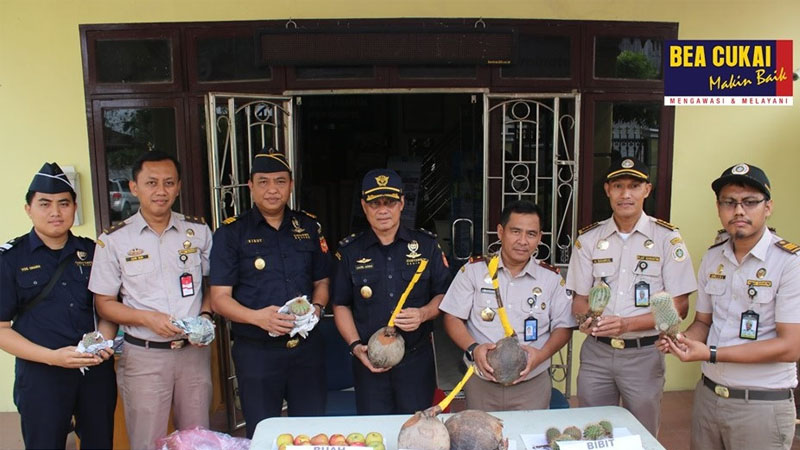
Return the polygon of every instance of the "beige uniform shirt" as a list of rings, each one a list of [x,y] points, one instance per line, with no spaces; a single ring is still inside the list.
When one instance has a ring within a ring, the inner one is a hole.
[[[551,330],[577,326],[571,314],[571,297],[567,294],[562,277],[552,270],[541,265],[536,259],[532,258],[518,275],[512,278],[510,272],[505,268],[501,257],[498,266],[498,278],[500,295],[505,307],[509,321],[516,333],[521,344],[541,349],[549,338]],[[481,317],[481,311],[487,307],[496,311],[498,307],[485,259],[465,264],[454,279],[440,304],[440,310],[466,321],[467,330],[478,344],[498,342],[505,335],[499,316],[495,315],[492,321],[484,321]],[[537,318],[538,340],[524,342],[525,320],[530,317]],[[549,359],[532,370],[525,379],[530,379],[548,369],[550,365]]]
[[[202,304],[202,277],[208,275],[209,267],[208,260],[212,242],[210,228],[198,218],[187,218],[183,215],[173,212],[169,224],[161,235],[152,230],[139,212],[98,236],[92,272],[89,283],[89,289],[96,294],[114,296],[120,295],[124,304],[134,309],[163,312],[177,318],[198,315]],[[124,332],[141,339],[157,341],[168,341],[146,327],[121,325]],[[192,274],[194,295],[183,297],[179,278],[185,273]]]
[[[710,248],[702,259],[698,273],[699,286],[696,311],[712,314],[712,323],[706,344],[723,347],[749,343],[755,341],[739,338],[743,311],[751,310],[758,314],[757,341],[776,338],[776,323],[800,323],[800,254],[792,253],[777,245],[782,239],[767,230],[758,242],[739,265],[729,240]],[[712,363],[704,362],[701,367],[704,374],[717,383],[737,388],[774,389],[793,388],[797,386],[797,371],[795,363]],[[754,287],[756,295],[752,299],[748,293],[750,287]]]
[[[630,317],[650,313],[650,307],[635,306],[636,284],[642,281],[648,283],[650,296],[662,290],[668,292],[674,297],[693,292],[697,287],[691,258],[677,229],[669,223],[650,217],[643,213],[629,236],[623,239],[612,217],[583,229],[574,245],[567,274],[567,288],[580,295],[588,295],[590,289],[602,279],[611,287],[611,299],[603,314]],[[659,334],[656,330],[649,330],[625,333],[619,337],[627,339]]]

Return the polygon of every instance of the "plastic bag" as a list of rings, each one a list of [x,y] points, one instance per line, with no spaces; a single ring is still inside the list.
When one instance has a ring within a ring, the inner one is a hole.
[[[113,340],[106,340],[102,334],[98,331],[94,331],[84,334],[81,340],[77,345],[76,351],[79,353],[88,353],[97,355],[102,349],[113,348],[114,342]],[[87,367],[80,367],[81,374],[85,374],[85,371],[90,369]]]
[[[309,307],[310,307],[307,313],[303,315],[295,315],[295,324],[289,335],[293,337],[298,334],[304,338],[306,338],[308,334],[315,326],[319,322],[319,318],[314,314],[315,308],[307,299],[305,295],[298,297],[296,297],[288,301],[280,308],[278,312],[284,314],[292,314],[291,307],[293,303],[300,302],[308,303]],[[273,337],[277,337],[278,335],[271,332],[268,334]]]
[[[172,319],[172,323],[183,331],[190,343],[198,345],[208,345],[215,339],[214,323],[206,317],[200,316],[195,317],[188,317],[180,319]]]
[[[213,431],[200,427],[183,430],[177,430],[167,436],[156,441],[156,448],[159,450],[249,450],[251,443],[250,439],[232,437],[224,433]]]

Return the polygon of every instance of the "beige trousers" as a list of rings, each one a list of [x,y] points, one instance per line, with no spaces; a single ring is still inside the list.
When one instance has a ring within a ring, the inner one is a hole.
[[[540,374],[526,381],[507,387],[497,383],[484,380],[476,376],[472,376],[465,386],[466,405],[468,409],[475,409],[487,411],[529,410],[549,409],[552,384],[547,370]]]
[[[210,347],[197,347],[189,345],[181,349],[150,349],[126,343],[118,364],[117,381],[122,398],[128,435],[131,449],[148,449],[155,448],[155,441],[167,435],[167,428],[170,410],[174,413],[173,418],[176,429],[184,429],[200,426],[208,428],[212,386],[210,372]]]
[[[695,389],[692,419],[691,450],[748,450],[752,449],[767,450],[790,449],[792,444],[795,432],[795,406],[794,399],[773,401],[736,399],[719,397],[700,380]]]

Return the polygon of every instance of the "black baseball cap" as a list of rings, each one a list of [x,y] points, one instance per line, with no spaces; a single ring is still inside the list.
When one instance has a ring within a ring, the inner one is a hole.
[[[765,196],[766,200],[771,199],[771,189],[769,180],[763,170],[755,166],[744,163],[740,163],[725,170],[720,177],[713,181],[711,186],[717,196],[723,187],[731,183],[742,183],[753,187],[761,191]]]
[[[251,167],[251,176],[257,173],[266,173],[283,172],[285,171],[291,173],[291,169],[285,155],[283,153],[279,152],[274,149],[265,147],[254,156]]]
[[[399,200],[403,193],[403,185],[401,177],[392,169],[375,169],[368,172],[364,177],[362,183],[362,198],[367,202],[383,197]]]
[[[627,158],[622,158],[612,161],[606,176],[606,181],[608,181],[621,176],[627,176],[639,179],[644,181],[649,182],[649,170],[648,166],[638,159],[629,157]]]

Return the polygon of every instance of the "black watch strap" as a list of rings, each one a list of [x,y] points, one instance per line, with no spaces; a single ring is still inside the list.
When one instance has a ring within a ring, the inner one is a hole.
[[[351,355],[355,354],[354,353],[354,350],[356,346],[363,344],[363,342],[359,339],[360,340],[355,340],[355,341],[349,344],[349,350]]]
[[[714,364],[717,362],[717,346],[713,345],[709,347],[710,351],[709,363]]]
[[[475,349],[479,344],[476,342],[472,344],[466,349],[465,354],[466,358],[470,361],[474,361],[474,357],[473,353]]]

